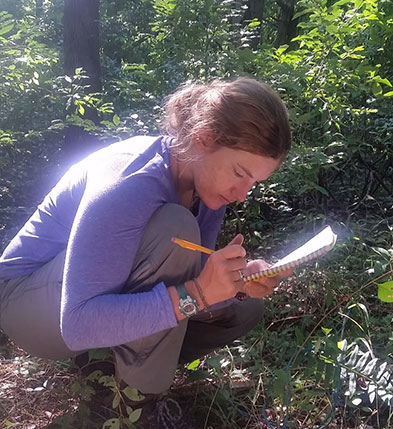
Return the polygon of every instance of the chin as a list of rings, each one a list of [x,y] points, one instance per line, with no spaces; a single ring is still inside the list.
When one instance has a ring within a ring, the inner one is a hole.
[[[217,210],[226,205],[220,198],[219,200],[211,201],[204,202],[205,206],[212,210]]]

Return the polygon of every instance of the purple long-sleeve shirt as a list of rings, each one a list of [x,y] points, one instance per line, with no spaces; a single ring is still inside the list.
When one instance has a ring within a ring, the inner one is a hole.
[[[10,243],[0,258],[0,281],[30,274],[52,259],[66,247],[66,254],[61,303],[61,330],[63,338],[69,348],[75,350],[119,345],[177,325],[172,304],[165,284],[159,283],[150,291],[138,294],[119,294],[127,279],[147,222],[155,210],[165,203],[179,204],[170,167],[170,137],[135,137],[125,141],[113,144],[91,155],[71,168],[45,198],[31,217]],[[197,219],[201,232],[201,243],[213,249],[225,210],[225,206],[215,211],[209,209],[201,202]]]

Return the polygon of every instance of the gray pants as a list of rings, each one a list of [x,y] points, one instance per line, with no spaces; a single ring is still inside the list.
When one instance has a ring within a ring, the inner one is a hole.
[[[235,301],[179,322],[178,326],[113,348],[116,364],[116,371],[119,378],[144,393],[160,393],[168,389],[172,382],[178,362],[189,362],[229,343],[252,329],[262,318],[263,307],[261,300],[248,299],[242,302]],[[60,304],[65,250],[52,260],[31,275],[0,282],[0,326],[15,343],[34,356],[53,359],[64,359],[82,353],[69,350],[62,339],[60,331]],[[199,274],[201,267],[201,253],[187,250],[171,244],[170,239],[174,236],[195,242],[200,242],[199,227],[194,216],[180,205],[166,204],[156,211],[148,223],[124,291],[126,293],[142,292],[150,289],[161,280],[168,285],[175,285],[190,279]]]

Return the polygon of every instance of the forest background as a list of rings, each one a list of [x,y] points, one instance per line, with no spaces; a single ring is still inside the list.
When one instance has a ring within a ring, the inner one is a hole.
[[[180,369],[172,395],[178,395],[200,428],[356,428],[390,427],[393,401],[392,357],[393,217],[393,3],[389,0],[100,0],[0,0],[0,240],[2,249],[70,165],[97,148],[136,134],[159,133],[163,98],[184,81],[251,76],[271,84],[288,105],[295,144],[283,168],[265,184],[254,187],[245,203],[229,206],[219,244],[227,243],[236,232],[245,234],[248,253],[272,260],[283,255],[329,223],[338,235],[338,244],[328,256],[299,269],[265,303],[265,324],[231,346]],[[0,347],[0,426],[31,428],[132,427],[139,418],[138,409],[124,408],[124,397],[135,397],[136,391],[119,391],[111,376],[95,371],[82,374],[72,362],[49,362],[29,357],[2,336]],[[106,360],[106,350],[92,352],[85,368],[95,361]],[[102,392],[114,393],[110,405],[98,404]]]

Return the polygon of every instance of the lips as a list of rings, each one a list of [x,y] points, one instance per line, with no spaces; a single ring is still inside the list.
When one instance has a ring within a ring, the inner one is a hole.
[[[225,204],[229,204],[232,202],[223,196],[221,194],[220,197],[224,202]]]

